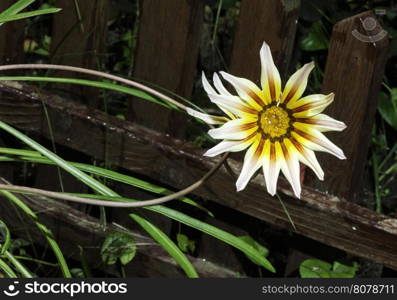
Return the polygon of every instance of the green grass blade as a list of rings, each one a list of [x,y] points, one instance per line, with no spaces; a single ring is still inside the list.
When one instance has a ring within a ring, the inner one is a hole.
[[[57,155],[44,147],[27,136],[5,123],[0,120],[0,128],[4,130],[20,140],[55,163],[58,166],[75,177],[79,180],[87,185],[101,194],[111,196],[117,196],[117,194],[107,187],[93,178],[84,173],[68,163]]]
[[[35,224],[38,228],[43,234],[54,253],[56,257],[64,277],[68,278],[72,278],[69,268],[61,250],[59,246],[53,237],[52,231],[44,225],[38,221],[38,216],[22,201],[18,197],[11,193],[6,191],[0,191],[0,193],[4,195],[7,198],[15,205],[19,208],[35,222]]]
[[[248,256],[254,259],[259,262],[261,266],[274,273],[275,271],[274,267],[271,264],[264,256],[260,255],[258,251],[253,247],[239,238],[216,227],[177,211],[163,206],[152,206],[146,208],[149,210],[160,213],[168,217],[201,231],[218,239],[238,249],[244,253]]]
[[[145,227],[147,231],[153,239],[157,241],[167,252],[172,253],[174,258],[190,278],[197,278],[198,275],[194,268],[183,253],[173,241],[166,235],[163,232],[156,229],[153,224],[149,223],[143,218],[136,214],[129,214],[130,217],[143,227]]]
[[[0,18],[0,25],[10,21],[14,21],[18,20],[32,17],[42,15],[55,13],[60,11],[62,9],[58,8],[48,8],[50,9],[45,9],[28,12],[12,15],[1,17]]]
[[[139,188],[149,192],[164,195],[168,195],[174,192],[164,187],[158,186],[137,178],[99,167],[81,163],[71,162],[67,162],[80,170],[91,174],[92,175],[100,176],[104,178],[109,179]],[[55,163],[44,157],[39,153],[35,151],[19,149],[5,148],[0,147],[0,153],[11,155],[17,155],[20,160],[33,163],[51,164],[55,166]],[[186,197],[182,197],[178,199],[187,204],[202,210],[212,217],[214,216],[209,210],[191,199]],[[0,161],[15,161],[14,159],[0,156]]]
[[[154,206],[149,206],[144,208],[163,215],[182,223],[188,226],[203,232],[216,238],[232,246],[241,251],[249,257],[258,262],[262,266],[272,272],[276,271],[269,261],[252,246],[244,241],[240,238],[209,224],[192,217],[173,209],[159,205]],[[72,195],[88,198],[92,198],[111,201],[122,201],[127,202],[136,201],[138,200],[127,198],[102,196],[86,194],[73,194]]]
[[[5,252],[6,251],[8,250],[11,244],[11,239],[10,232],[7,226],[4,222],[0,220],[0,224],[4,231],[3,233],[4,237],[4,243],[2,244],[0,244],[0,256],[3,256]]]
[[[20,262],[8,251],[6,251],[4,256],[24,278],[33,278],[33,277],[30,271]]]
[[[119,195],[115,192],[90,176],[79,170],[75,167],[68,163],[57,155],[39,144],[30,138],[0,120],[0,128],[6,131],[20,140],[52,161],[61,168],[100,194],[107,196],[119,197]],[[162,241],[162,244],[168,244],[171,242],[161,230],[146,220],[146,222],[141,222],[139,223],[145,231],[152,235],[154,231],[158,240]],[[169,247],[165,249],[179,263],[180,261],[180,252],[173,250],[178,247],[174,244],[174,247]],[[184,265],[180,265],[184,270],[194,268],[186,257],[183,261]]]
[[[9,8],[0,13],[0,18],[14,15],[21,11],[28,6],[34,2],[36,0],[19,0],[19,1],[10,6]]]
[[[7,276],[11,278],[17,278],[17,276],[14,271],[10,268],[6,262],[0,258],[0,270],[2,270],[5,274]]]
[[[147,93],[138,89],[132,88],[117,84],[109,82],[103,81],[97,81],[81,79],[69,78],[45,77],[16,76],[0,76],[0,81],[26,81],[49,82],[63,83],[70,84],[74,84],[94,87],[106,89],[120,92],[161,105],[167,108],[172,108],[178,110],[178,108],[172,105],[165,102],[161,101]]]

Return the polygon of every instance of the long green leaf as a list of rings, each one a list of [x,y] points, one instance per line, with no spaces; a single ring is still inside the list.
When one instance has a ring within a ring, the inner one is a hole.
[[[32,219],[35,223],[38,228],[43,234],[54,253],[58,261],[60,267],[63,274],[66,278],[72,278],[69,268],[61,250],[59,246],[53,237],[52,231],[44,225],[38,221],[38,217],[26,204],[13,194],[7,191],[0,191],[0,193],[6,197]]]
[[[11,278],[17,278],[17,276],[13,270],[8,265],[4,260],[0,258],[0,270],[2,270],[5,274],[6,275]]]
[[[4,256],[24,278],[33,278],[33,276],[29,270],[20,262],[8,251],[6,251],[4,255]]]
[[[165,107],[170,108],[178,109],[178,108],[168,103],[161,101],[156,98],[145,92],[140,90],[109,82],[105,81],[97,81],[81,79],[69,78],[47,77],[41,77],[19,76],[0,76],[0,81],[26,81],[47,82],[51,82],[73,84],[95,87],[116,91],[131,95],[161,105]]]
[[[170,190],[137,178],[99,167],[81,163],[72,162],[68,161],[68,163],[80,170],[101,177],[130,185],[144,190],[150,192],[163,195],[167,195],[174,193]],[[17,161],[19,160],[27,162],[55,165],[55,163],[41,155],[35,151],[19,149],[5,148],[0,147],[0,153],[12,155],[17,155],[19,159],[14,159],[9,157],[0,156],[0,161]],[[193,206],[206,212],[209,216],[213,217],[214,215],[207,209],[191,199],[186,197],[181,197],[180,200],[185,203]]]
[[[32,17],[42,15],[55,13],[60,11],[62,9],[58,8],[48,8],[50,9],[45,9],[28,12],[22,13],[17,14],[3,17],[0,17],[0,25],[10,21],[14,21],[18,20]]]
[[[258,251],[252,246],[247,243],[241,239],[235,236],[216,227],[206,223],[182,213],[164,206],[151,206],[146,209],[160,213],[184,224],[197,229],[214,237],[238,249],[257,262],[262,266],[268,270],[274,273],[275,271],[274,267],[271,264],[264,256],[260,255]]]
[[[119,195],[115,192],[90,176],[79,170],[64,160],[54,153],[50,151],[33,140],[7,124],[1,121],[0,122],[0,128],[8,132],[55,163],[61,168],[100,194],[107,196],[119,197]],[[186,257],[174,243],[174,247],[164,248],[176,261],[184,270],[189,269],[193,267]],[[151,235],[156,231],[156,238],[162,241],[163,244],[173,243],[170,239],[165,239],[163,234],[160,229],[146,220],[147,221],[138,223]],[[184,256],[184,260],[180,258]]]
[[[242,239],[214,226],[187,215],[178,211],[164,206],[157,205],[155,206],[149,206],[144,208],[161,214],[205,233],[214,237],[230,245],[241,251],[260,265],[272,272],[276,272],[271,263],[251,245],[246,242]],[[90,198],[112,201],[134,202],[138,200],[129,198],[101,196],[89,194],[75,194],[67,193],[72,195]]]
[[[3,233],[1,234],[4,236],[4,240],[3,244],[0,244],[0,256],[3,256],[5,252],[6,251],[8,250],[11,244],[11,238],[9,230],[7,226],[4,222],[0,220],[0,225],[2,228]]]
[[[154,240],[156,240],[167,252],[171,253],[175,253],[176,257],[174,255],[174,260],[184,262],[180,265],[187,275],[192,278],[197,278],[198,276],[194,268],[183,253],[173,241],[169,239],[169,237],[159,230],[146,220],[136,214],[129,214],[130,217],[143,227],[144,227]]]
[[[173,219],[181,222],[196,229],[213,236],[223,241],[240,250],[248,256],[255,258],[261,263],[258,263],[271,271],[275,270],[266,259],[255,249],[250,245],[239,238],[208,224],[191,217],[172,209],[162,206],[154,206],[145,208],[167,216]],[[90,173],[126,183],[131,185],[131,178],[128,176],[94,166],[78,163],[68,162],[81,170],[90,172]],[[49,162],[44,158],[37,158],[37,152],[26,150],[4,148],[0,148],[0,153],[4,153],[14,155],[27,155],[31,157],[25,161],[37,162]],[[72,194],[77,196],[88,197],[112,201],[134,201],[133,199],[108,197],[104,196],[81,194]],[[145,189],[149,186],[148,190],[154,192],[161,192],[161,190],[156,189],[156,185],[152,191],[150,185],[146,186],[143,184],[139,186]],[[0,161],[3,159],[0,156]]]
[[[21,11],[28,6],[34,2],[36,0],[19,0],[19,1],[10,6],[9,8],[0,13],[0,18],[14,15]]]

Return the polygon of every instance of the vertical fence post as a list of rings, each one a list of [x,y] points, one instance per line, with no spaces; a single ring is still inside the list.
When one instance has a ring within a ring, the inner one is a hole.
[[[105,38],[109,0],[71,1],[73,0],[56,0],[56,6],[63,9],[61,12],[54,15],[52,40],[51,47],[51,55],[52,63],[58,64],[62,64],[87,68],[100,69],[105,47]],[[65,89],[87,99],[87,103],[92,107],[98,107],[98,89],[79,86],[67,86]],[[70,77],[74,75],[67,72],[57,72],[55,76]]]
[[[165,88],[187,98],[191,95],[195,75],[203,13],[203,5],[201,0],[170,0],[166,1],[142,0],[140,4],[140,16],[139,35],[134,59],[135,63],[133,75],[137,78]],[[180,137],[184,135],[186,119],[183,115],[173,112],[158,105],[135,99],[129,104],[129,118],[140,124],[156,130],[169,133],[176,137]]]
[[[242,0],[237,30],[234,38],[231,63],[231,72],[236,75],[246,77],[259,84],[260,74],[259,49],[265,40],[271,47],[276,66],[279,68],[281,76],[285,78],[293,48],[300,4],[300,0]]]
[[[3,64],[21,63],[23,59],[24,55],[23,47],[24,41],[24,29],[25,21],[23,20],[10,22],[0,26],[0,63]],[[16,2],[12,0],[0,0],[0,12],[4,11],[13,4]]]
[[[378,94],[380,89],[387,55],[388,40],[385,32],[376,21],[375,17],[372,12],[365,12],[341,21],[334,26],[329,50],[322,89],[323,93],[335,92],[335,100],[325,113],[346,123],[347,127],[343,132],[326,134],[332,141],[344,150],[347,160],[339,160],[333,157],[318,155],[325,172],[325,179],[323,183],[309,179],[308,183],[321,189],[326,190],[333,194],[354,200],[355,196],[361,185],[368,149],[371,128],[376,110]],[[373,29],[371,24],[376,25]]]

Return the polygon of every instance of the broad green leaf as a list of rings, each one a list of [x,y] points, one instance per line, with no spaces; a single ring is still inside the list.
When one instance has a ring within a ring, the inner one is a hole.
[[[184,252],[187,253],[187,252],[191,252],[191,253],[195,251],[195,243],[194,241],[189,239],[186,235],[179,233],[177,235],[177,240],[179,248]]]
[[[258,251],[258,253],[264,257],[267,257],[269,253],[269,251],[267,248],[260,244],[256,241],[250,236],[246,235],[247,236],[240,236],[239,238]],[[256,264],[261,265],[260,260],[259,262],[256,258],[247,255],[247,256],[252,262]]]
[[[353,266],[348,266],[335,261],[332,265],[324,261],[317,259],[308,259],[301,263],[299,270],[301,278],[353,278],[355,275],[358,267],[357,263],[354,263]]]
[[[301,263],[301,264],[299,268],[300,276],[303,278],[331,278],[331,271],[332,265],[324,261],[316,259],[308,259]]]
[[[73,277],[74,278],[85,278],[85,275],[83,269],[79,268],[73,268],[70,270]]]
[[[323,23],[320,21],[316,21],[318,22],[313,23],[308,34],[300,41],[300,48],[305,51],[315,51],[328,49],[329,43],[329,39],[326,32]]]
[[[388,94],[381,92],[379,96],[379,100],[378,109],[382,117],[390,126],[396,130],[397,130],[397,88],[391,88],[389,94]]]
[[[132,236],[126,233],[120,232],[113,232],[106,236],[101,249],[101,256],[103,262],[109,265],[115,264],[119,260],[124,265],[128,264],[134,257],[136,253],[136,246],[135,241]]]
[[[358,267],[357,263],[354,263],[353,266],[347,266],[336,261],[333,263],[332,274],[332,278],[354,278],[356,274]]]
[[[168,108],[172,108],[178,110],[178,108],[171,104],[161,101],[147,93],[138,89],[132,88],[117,84],[106,81],[97,81],[81,79],[69,78],[45,77],[14,76],[0,76],[0,81],[26,81],[49,82],[54,82],[61,83],[74,84],[95,87],[116,91],[131,95],[163,106]]]

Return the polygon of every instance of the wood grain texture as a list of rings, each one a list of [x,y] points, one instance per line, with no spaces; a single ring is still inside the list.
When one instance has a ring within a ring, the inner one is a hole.
[[[190,97],[192,91],[195,74],[203,15],[203,3],[199,0],[170,0],[166,1],[145,0],[141,2],[141,11],[139,33],[136,52],[134,58],[135,63],[133,75],[137,78],[165,88],[184,97]],[[173,112],[155,104],[147,102],[134,101],[130,102],[128,118],[148,127],[180,137],[184,135],[186,119],[183,115]]]
[[[242,0],[237,30],[234,37],[230,70],[232,74],[250,79],[259,85],[260,83],[260,67],[259,50],[265,40],[272,50],[273,57],[276,65],[279,69],[283,78],[286,74],[294,43],[300,4],[300,0]]]
[[[376,17],[369,11],[343,20],[335,25],[333,30],[322,89],[325,94],[335,92],[335,100],[324,113],[345,123],[348,127],[342,132],[326,134],[333,142],[344,150],[347,160],[340,160],[329,155],[320,155],[320,162],[325,172],[325,181],[321,183],[309,179],[308,184],[353,201],[356,197],[362,186],[363,173],[367,157],[370,133],[376,111],[378,94],[380,89],[387,55],[388,41],[387,37],[373,43],[365,42],[358,39],[352,33],[356,31],[363,36],[373,36],[383,29],[378,25],[372,32],[364,32],[362,22],[367,18]]]
[[[137,256],[125,267],[126,275],[130,277],[185,277],[184,273],[170,256],[152,239],[114,223],[108,224],[105,230],[100,224],[99,220],[95,218],[58,201],[34,196],[19,195],[18,197],[31,209],[39,215],[39,221],[51,230],[62,251],[70,257],[76,259],[80,258],[80,245],[84,250],[84,254],[91,269],[98,269],[117,276],[119,272],[115,266],[110,266],[102,264],[100,251],[103,242],[108,234],[114,232],[125,232],[133,237],[137,246]],[[32,240],[44,246],[48,244],[43,235],[34,224],[30,218],[25,218],[22,212],[3,196],[0,196],[0,216],[14,234],[27,240]],[[235,272],[199,258],[188,257],[201,277],[235,277]],[[1,184],[7,182],[4,178],[0,177]],[[131,226],[134,223],[130,221]]]
[[[107,14],[109,7],[109,0],[71,1],[73,0],[57,0],[54,6],[62,8],[62,11],[53,16],[52,37],[51,47],[50,51],[52,63],[95,69],[100,69],[103,60],[105,49],[105,43],[107,24]],[[98,89],[73,85],[69,86],[57,84],[58,86],[84,98],[88,104],[94,107],[98,107]],[[71,77],[76,74],[60,71],[50,74],[60,77]],[[75,4],[77,2],[81,17],[80,21]]]
[[[43,112],[38,100],[45,102],[53,123],[54,136],[56,142],[100,159],[104,158],[105,143],[110,143],[111,153],[106,154],[109,162],[127,169],[150,177],[158,181],[176,188],[184,187],[198,179],[216,163],[217,159],[210,159],[202,156],[203,151],[190,144],[132,123],[123,121],[100,112],[49,94],[23,84],[2,82],[0,86],[0,90],[12,96],[12,100],[0,99],[0,119],[8,122],[16,127],[48,137],[49,133]],[[298,233],[331,246],[344,250],[349,253],[380,263],[397,270],[397,220],[374,212],[343,199],[303,186],[301,200],[292,198],[293,193],[289,185],[284,179],[279,178],[279,188],[284,202],[297,228]],[[291,225],[279,201],[266,193],[263,176],[259,174],[244,191],[237,193],[235,187],[235,178],[222,168],[202,187],[193,193],[280,227],[291,229]],[[241,171],[241,163],[230,160],[229,164],[236,175]],[[22,114],[42,115],[42,117],[33,117],[21,122],[18,116]]]
[[[24,32],[25,20],[15,21],[6,23],[0,27],[0,63],[3,64],[21,63],[23,59],[24,55],[24,39],[25,35]],[[0,3],[0,13],[6,9],[16,2],[13,0],[2,0]]]

